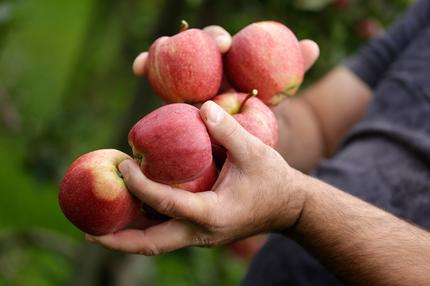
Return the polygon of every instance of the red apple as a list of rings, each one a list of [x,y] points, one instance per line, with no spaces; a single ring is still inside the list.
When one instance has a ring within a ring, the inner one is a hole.
[[[84,232],[94,235],[101,235],[115,232],[124,228],[139,216],[140,210],[140,202],[133,196],[129,193],[118,169],[118,164],[125,159],[131,159],[127,154],[113,149],[104,149],[88,153],[78,158],[65,173],[60,185],[59,202],[64,215],[77,227]]]
[[[364,20],[363,20],[358,24],[357,28],[359,36],[365,39],[369,39],[373,38],[377,36],[383,32],[383,29],[380,23],[376,20],[372,18],[368,18]]]
[[[190,192],[200,192],[207,191],[211,190],[211,189],[215,182],[217,178],[218,174],[217,169],[215,163],[211,163],[213,164],[199,177],[191,181],[179,184],[173,186]]]
[[[225,57],[225,71],[230,82],[236,90],[247,93],[251,92],[252,89],[257,89],[259,93],[258,97],[268,105],[275,105],[279,103],[288,96],[294,95],[303,80],[304,72],[304,62],[300,47],[297,39],[293,32],[283,24],[272,21],[262,21],[247,26],[236,34],[233,38],[232,45]]]
[[[264,143],[273,148],[277,144],[278,136],[278,127],[276,118],[271,109],[264,104],[259,98],[244,93],[240,93],[232,90],[213,98],[213,101],[223,108],[227,112],[232,115],[240,124],[243,127],[249,132],[258,138]]]
[[[247,260],[251,260],[257,253],[261,248],[267,240],[267,235],[262,234],[264,235],[258,235],[249,237],[232,243],[228,245],[227,246],[230,251],[234,254],[239,257]]]
[[[176,103],[164,106],[148,114],[135,124],[129,133],[128,138],[129,143],[132,148],[134,157],[140,164],[142,170],[146,176],[153,180],[166,184],[176,184],[190,181],[202,175],[212,165],[211,141],[205,125],[200,116],[199,109],[191,105],[182,103]]]
[[[149,49],[148,56],[145,68],[149,82],[154,91],[167,103],[180,102],[192,103],[205,101],[215,96],[220,86],[222,77],[222,58],[216,44],[212,38],[200,29],[189,29],[171,37],[162,37],[156,40]]]

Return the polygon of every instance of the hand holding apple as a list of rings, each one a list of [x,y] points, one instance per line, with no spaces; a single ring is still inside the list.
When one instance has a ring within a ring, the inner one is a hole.
[[[217,177],[217,172],[212,159],[209,136],[196,108],[185,104],[179,104],[174,107],[168,105],[151,113],[148,119],[139,121],[129,134],[129,141],[144,173],[153,180],[171,185],[171,190],[183,189],[192,192],[208,193]],[[119,162],[130,157],[122,152],[114,150],[99,150],[85,155],[78,159],[67,172],[61,184],[59,199],[64,213],[76,226],[85,232],[95,235],[110,233],[129,227],[146,228],[162,222],[150,218],[141,211],[141,203],[128,193],[116,168]],[[244,128],[268,145],[275,146],[277,139],[277,124],[271,111],[256,98],[250,98],[245,94],[234,92],[227,92],[213,99],[230,112]],[[219,26],[209,26],[202,31],[211,37],[219,50],[216,56],[229,50],[231,43],[231,36]],[[299,43],[306,69],[315,61],[315,43],[306,40]],[[136,60],[133,67],[136,74],[148,74],[148,65],[156,63],[149,61],[149,54],[144,52]],[[167,47],[175,47],[180,41],[175,39]],[[193,95],[191,101],[200,100],[199,93]],[[171,82],[178,81],[178,77],[172,76]],[[168,90],[174,97],[179,93]],[[176,98],[175,101],[183,101],[183,98]],[[223,154],[223,147],[219,146]]]
[[[302,176],[287,164],[277,152],[250,134],[234,119],[213,102],[209,101],[203,105],[200,112],[213,138],[228,150],[228,158],[212,190],[206,192],[192,193],[152,181],[142,174],[137,164],[129,160],[125,161],[120,165],[120,169],[130,190],[141,200],[159,212],[174,218],[168,221],[149,228],[144,231],[138,230],[125,230],[99,237],[87,236],[90,241],[98,242],[106,247],[127,252],[155,255],[192,245],[215,245],[227,242],[269,230],[285,229],[294,224],[298,218],[304,203],[304,193],[295,186]]]

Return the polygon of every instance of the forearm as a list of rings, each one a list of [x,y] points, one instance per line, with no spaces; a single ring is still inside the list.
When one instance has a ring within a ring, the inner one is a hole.
[[[306,201],[299,221],[291,232],[292,236],[347,282],[360,285],[426,285],[430,279],[430,234],[425,231],[391,215],[350,195],[336,189],[315,179],[305,177],[300,185],[306,193]]]
[[[322,157],[328,157],[332,155],[346,132],[362,118],[366,111],[371,98],[372,92],[361,80],[345,67],[339,66],[330,72],[313,86],[302,92],[301,96],[288,100],[274,109],[275,113],[278,119],[280,132],[279,142],[277,149],[292,166],[302,171],[308,171],[314,167]]]

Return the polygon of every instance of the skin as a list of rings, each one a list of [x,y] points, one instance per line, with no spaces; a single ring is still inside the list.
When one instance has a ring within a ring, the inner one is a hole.
[[[348,283],[360,285],[425,285],[430,278],[430,233],[414,226],[316,179],[310,177],[296,169],[308,170],[324,156],[328,157],[333,153],[342,137],[361,117],[366,110],[372,94],[364,84],[344,68],[337,67],[300,97],[275,108],[281,131],[278,152],[264,144],[242,128],[234,119],[210,100],[201,107],[200,113],[212,137],[228,150],[227,160],[212,191],[194,194],[154,182],[145,177],[134,162],[127,160],[122,162],[119,167],[130,190],[140,199],[173,219],[143,231],[137,230],[126,230],[100,237],[87,236],[87,239],[109,248],[127,252],[156,255],[192,245],[213,246],[265,231],[283,231],[300,243]],[[301,41],[301,46],[306,68],[310,67],[318,56],[317,45],[309,41]],[[287,163],[281,155],[282,153],[291,164]]]

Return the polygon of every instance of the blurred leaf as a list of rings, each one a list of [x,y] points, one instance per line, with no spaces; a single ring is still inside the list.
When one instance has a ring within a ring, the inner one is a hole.
[[[4,24],[7,22],[11,20],[12,8],[12,7],[11,3],[10,3],[4,2],[6,3],[0,3],[0,25]]]
[[[327,6],[329,4],[333,2],[333,0],[295,0],[294,3],[297,8],[303,10],[316,11],[321,10]]]

